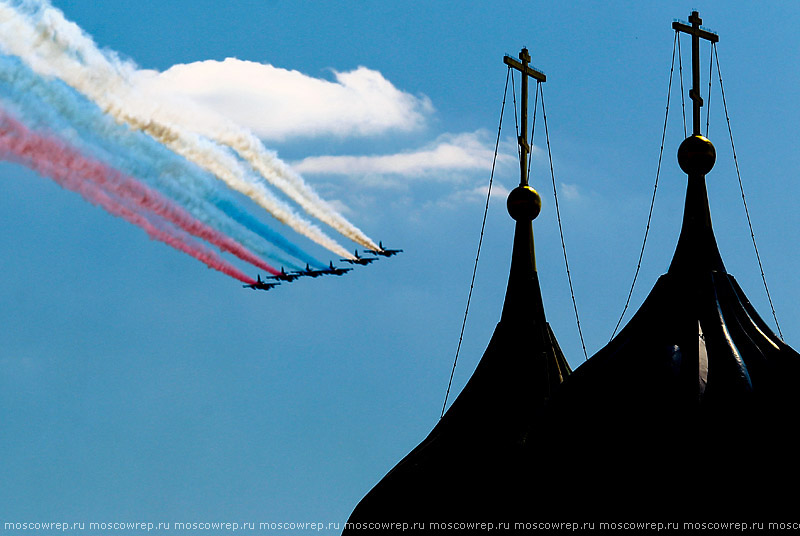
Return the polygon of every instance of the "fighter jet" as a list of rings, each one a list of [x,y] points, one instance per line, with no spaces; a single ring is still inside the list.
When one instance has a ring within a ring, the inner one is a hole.
[[[269,283],[262,281],[259,274],[257,275],[257,279],[256,283],[243,285],[243,288],[248,288],[256,290],[263,290],[267,291],[274,287],[279,285],[281,283]]]
[[[300,275],[296,272],[289,273],[285,272],[283,266],[281,269],[281,273],[276,275],[270,276],[267,278],[282,281],[290,282],[300,277]]]
[[[292,272],[298,276],[306,276],[315,278],[326,274],[328,270],[314,270],[310,268],[309,264],[307,264],[305,270],[301,270]]]
[[[360,257],[358,254],[357,249],[354,254],[355,258],[351,259],[340,259],[344,262],[347,262],[353,264],[366,265],[378,259],[375,257]]]
[[[330,267],[321,271],[326,274],[328,274],[340,276],[352,270],[352,268],[340,268],[334,267],[331,260]]]
[[[381,242],[379,240],[379,248],[374,250],[368,249],[364,251],[375,255],[379,255],[387,257],[390,257],[404,251],[401,249],[388,249],[383,247]]]

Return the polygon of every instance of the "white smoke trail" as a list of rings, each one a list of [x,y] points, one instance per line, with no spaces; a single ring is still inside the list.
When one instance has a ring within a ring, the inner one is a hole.
[[[0,54],[0,105],[30,128],[52,132],[79,151],[147,184],[156,188],[187,210],[200,221],[231,237],[259,256],[268,257],[298,269],[302,267],[271,249],[264,247],[265,240],[276,245],[288,253],[316,265],[321,264],[275,233],[254,233],[254,225],[241,225],[243,220],[250,221],[244,211],[234,210],[233,204],[225,203],[226,211],[219,209],[220,200],[212,199],[213,183],[219,180],[165,147],[150,137],[116,122],[83,96],[57,79],[45,79],[27,68],[19,58]]]
[[[327,235],[317,226],[299,216],[287,205],[279,200],[255,177],[248,173],[237,159],[221,147],[197,134],[173,124],[160,120],[164,113],[159,113],[162,109],[154,99],[138,95],[135,84],[137,69],[132,63],[122,61],[112,53],[100,51],[89,37],[75,24],[66,20],[61,12],[43,2],[23,2],[23,7],[32,12],[26,16],[3,0],[0,4],[0,47],[5,52],[19,57],[40,75],[57,77],[92,100],[116,119],[146,133],[182,156],[211,172],[233,189],[247,195],[280,221],[331,251],[345,258],[352,258],[352,254]]]
[[[327,224],[346,237],[371,249],[377,249],[377,245],[361,231],[344,218],[307,186],[302,178],[263,146],[261,142],[252,134],[231,123],[219,121],[208,135],[217,141],[232,148],[257,171],[268,180],[283,191],[309,214]]]
[[[238,125],[220,114],[185,99],[177,100],[163,90],[158,82],[158,72],[145,70],[137,70],[130,75],[134,80],[135,87],[143,93],[152,96],[154,101],[170,104],[158,110],[169,122],[185,125],[203,135],[231,148],[246,161],[264,178],[282,191],[312,216],[327,224],[344,236],[371,249],[377,249],[377,245],[359,229],[347,220],[324,200],[320,198],[298,173],[293,170],[272,151],[268,150],[258,138],[249,130]]]
[[[151,91],[143,98],[138,99],[138,105],[147,102],[145,117],[154,119],[166,124],[192,125],[195,129],[199,128],[201,134],[232,148],[267,180],[282,190],[308,213],[354,241],[374,249],[375,243],[316,194],[297,173],[293,171],[272,152],[266,149],[258,138],[249,131],[218,114],[183,100],[170,99],[169,95],[155,94]],[[144,92],[151,87],[152,71],[140,70],[130,62],[123,62],[113,53],[99,50],[93,40],[76,25],[65,19],[60,11],[41,1],[25,1],[38,15],[36,26],[42,37],[53,39],[64,54],[79,58],[85,70],[84,76],[96,80],[102,80],[111,91],[117,91],[121,88],[134,89]],[[124,105],[130,105],[130,95],[124,97]],[[86,95],[95,100],[94,95]]]

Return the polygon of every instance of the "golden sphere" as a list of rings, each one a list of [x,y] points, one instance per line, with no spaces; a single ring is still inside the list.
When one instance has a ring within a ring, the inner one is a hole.
[[[678,150],[678,161],[682,170],[689,175],[705,175],[713,168],[716,157],[716,152],[712,143],[705,137],[698,135],[693,135],[686,138],[681,144]]]
[[[541,209],[541,199],[537,191],[529,186],[519,186],[511,191],[507,200],[507,208],[510,215],[515,221],[531,221],[537,217]]]

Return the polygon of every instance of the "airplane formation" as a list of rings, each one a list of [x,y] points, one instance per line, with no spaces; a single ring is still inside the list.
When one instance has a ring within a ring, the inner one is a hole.
[[[320,269],[313,269],[307,264],[305,269],[288,272],[282,267],[280,273],[275,275],[265,277],[265,279],[271,279],[276,282],[269,282],[262,280],[259,274],[255,283],[243,285],[244,288],[249,288],[255,290],[269,290],[281,284],[281,282],[291,282],[302,277],[310,277],[314,278],[326,275],[333,275],[340,276],[352,270],[352,268],[342,268],[334,267],[332,260],[328,268]],[[401,249],[392,249],[384,248],[380,241],[378,249],[365,250],[364,252],[376,256],[368,257],[363,257],[359,256],[358,251],[354,251],[354,258],[348,259],[340,259],[341,261],[365,266],[379,259],[379,256],[390,257],[404,251]]]

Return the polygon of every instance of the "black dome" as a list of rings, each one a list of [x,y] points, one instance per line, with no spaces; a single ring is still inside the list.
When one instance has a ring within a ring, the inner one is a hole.
[[[776,473],[795,476],[796,454],[786,431],[800,413],[800,393],[795,386],[800,377],[800,355],[774,334],[756,312],[733,276],[726,272],[712,230],[704,174],[690,174],[682,229],[671,265],[625,328],[567,379],[549,403],[547,414],[562,452],[574,460],[559,484],[585,489],[587,511],[602,513],[669,515],[737,514],[739,508],[778,509],[785,500],[783,490],[769,484]],[[708,163],[708,143],[698,144],[703,151],[683,152],[685,168],[699,170]],[[609,493],[602,487],[613,479],[619,492]]]
[[[533,518],[538,511],[534,506],[542,489],[535,465],[531,463],[526,445],[542,442],[544,436],[539,425],[544,404],[555,389],[571,371],[545,318],[534,256],[531,219],[520,219],[516,224],[509,281],[501,319],[479,364],[466,386],[427,438],[394,467],[358,504],[348,521],[353,524],[387,520],[412,522]]]

